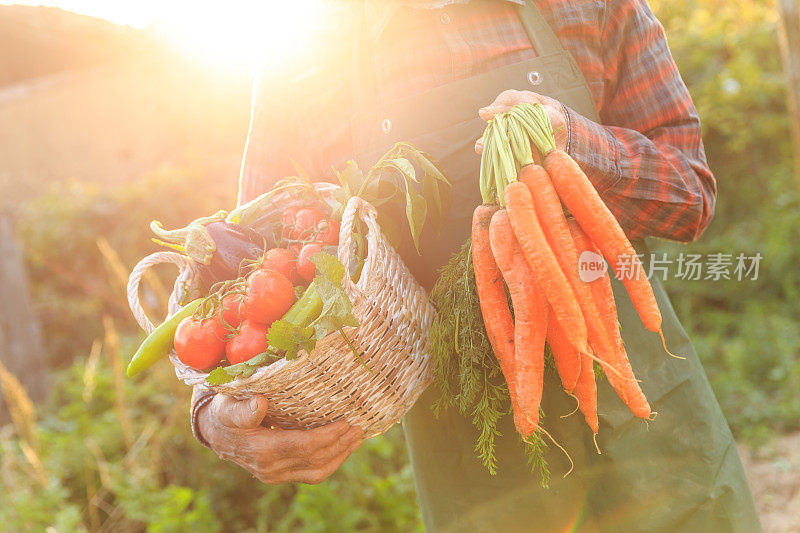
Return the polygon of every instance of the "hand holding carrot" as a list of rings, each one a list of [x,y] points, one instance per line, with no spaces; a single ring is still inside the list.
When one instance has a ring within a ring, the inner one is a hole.
[[[506,90],[499,94],[491,104],[479,110],[478,115],[487,122],[497,114],[506,112],[516,105],[522,103],[541,104],[546,111],[555,132],[556,149],[566,150],[568,142],[566,110],[561,102],[552,98],[530,91]],[[474,148],[478,154],[482,153],[483,146],[482,139],[478,139]]]

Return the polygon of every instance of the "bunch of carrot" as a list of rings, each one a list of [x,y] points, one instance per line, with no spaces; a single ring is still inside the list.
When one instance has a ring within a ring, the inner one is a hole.
[[[595,437],[598,431],[597,394],[593,361],[597,361],[617,394],[638,418],[651,419],[654,415],[632,371],[620,334],[616,309],[608,273],[588,283],[579,279],[579,256],[586,251],[601,253],[616,272],[623,258],[631,262],[631,275],[621,280],[646,328],[661,335],[661,316],[651,287],[635,251],[616,220],[576,162],[566,152],[556,149],[551,124],[541,104],[522,104],[494,117],[487,126],[481,163],[481,191],[484,203],[474,210],[472,229],[472,253],[476,284],[486,331],[508,385],[516,428],[525,439],[540,429],[539,416],[543,385],[545,341],[549,346],[565,392],[577,398],[578,405]],[[534,163],[531,145],[541,154],[541,165]],[[513,311],[509,308],[506,289],[510,295]],[[566,219],[564,206],[574,218]]]

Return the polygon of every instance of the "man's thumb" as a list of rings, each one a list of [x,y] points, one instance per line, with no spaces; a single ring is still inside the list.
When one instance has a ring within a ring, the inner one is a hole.
[[[268,408],[268,401],[261,395],[256,395],[251,398],[243,400],[237,400],[230,396],[224,396],[221,402],[216,406],[217,416],[219,423],[228,427],[247,429],[258,427],[261,423],[265,416]]]

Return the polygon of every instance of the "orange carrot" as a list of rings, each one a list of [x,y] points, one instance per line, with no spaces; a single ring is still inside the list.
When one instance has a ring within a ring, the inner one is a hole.
[[[567,339],[565,334],[555,318],[552,309],[550,309],[550,315],[547,327],[547,342],[550,348],[560,379],[565,390],[568,394],[572,394],[578,381],[581,370],[582,362],[581,354],[572,345]],[[588,363],[591,364],[591,358]]]
[[[580,374],[574,392],[578,400],[578,406],[583,414],[587,423],[595,435],[598,433],[599,425],[597,411],[597,391],[592,359],[587,355],[581,353],[581,361]]]
[[[530,267],[541,289],[544,293],[559,323],[573,346],[581,352],[588,352],[587,331],[583,316],[572,289],[558,263],[553,251],[548,244],[539,221],[528,186],[518,181],[510,184],[506,187],[504,197],[512,227]]]
[[[529,436],[536,430],[536,426],[528,422],[517,402],[514,355],[514,325],[508,303],[501,273],[492,254],[489,237],[490,222],[493,214],[499,210],[499,206],[479,205],[474,211],[472,225],[472,257],[477,291],[486,332],[507,383],[517,429],[523,436]]]
[[[615,272],[628,270],[631,275],[622,276],[622,281],[638,313],[646,328],[663,336],[661,329],[662,318],[651,286],[636,252],[615,218],[577,163],[563,150],[552,150],[545,156],[544,165],[560,198],[609,263]],[[624,257],[630,260],[630,269],[621,268]]]
[[[650,419],[651,409],[647,400],[634,376],[619,330],[617,312],[608,273],[604,272],[600,278],[588,283],[594,299],[600,311],[600,316],[606,330],[613,340],[615,349],[608,361],[613,369],[608,369],[608,365],[601,364],[607,378],[617,394],[638,418]],[[597,250],[577,222],[571,218],[569,225],[577,248],[580,252],[587,251],[597,253]]]
[[[490,243],[497,264],[504,278],[510,294],[514,310],[514,355],[517,401],[530,422],[538,426],[540,406],[543,388],[544,358],[544,347],[548,316],[547,302],[545,296],[532,281],[533,276],[514,233],[506,210],[499,210],[492,217],[490,228]]]
[[[587,284],[578,278],[578,254],[558,196],[545,169],[537,164],[523,166],[519,173],[519,179],[528,186],[531,193],[536,213],[545,237],[573,291],[585,320],[589,343],[595,348],[598,356],[604,360],[609,360],[613,355],[614,347],[604,328],[590,290]]]

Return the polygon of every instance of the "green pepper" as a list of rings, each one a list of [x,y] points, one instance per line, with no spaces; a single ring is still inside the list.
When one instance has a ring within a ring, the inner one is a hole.
[[[321,312],[323,307],[323,303],[315,288],[313,280],[307,288],[300,299],[298,299],[284,316],[283,319],[296,326],[304,327],[307,326],[317,318]]]
[[[173,349],[175,332],[179,324],[183,319],[192,315],[202,303],[204,299],[200,298],[189,303],[165,321],[149,334],[140,346],[127,367],[127,376],[132,377],[151,366],[164,357]]]

